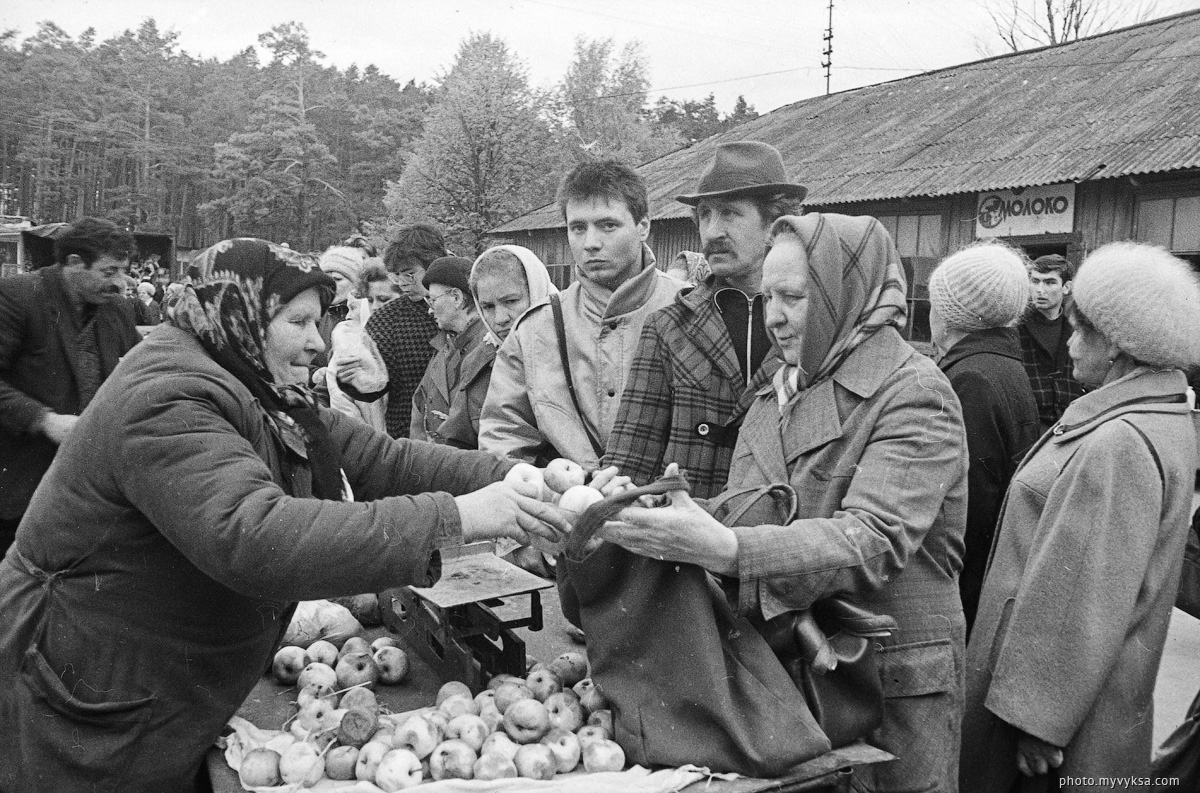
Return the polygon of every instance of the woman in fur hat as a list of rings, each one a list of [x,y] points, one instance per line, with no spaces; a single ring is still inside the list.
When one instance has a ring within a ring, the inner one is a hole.
[[[1096,389],[1073,402],[1053,429],[1038,441],[1015,474],[1001,516],[968,653],[960,789],[982,793],[1032,789],[1077,790],[1088,777],[1149,777],[1152,745],[1153,689],[1179,580],[1197,462],[1193,423],[1186,398],[1186,372],[1200,364],[1200,339],[1195,332],[1200,314],[1200,284],[1185,263],[1160,248],[1125,241],[1100,247],[1085,260],[1075,281],[1070,350],[1076,380]]]

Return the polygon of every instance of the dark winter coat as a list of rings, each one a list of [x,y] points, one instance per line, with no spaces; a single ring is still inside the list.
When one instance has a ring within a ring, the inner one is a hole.
[[[497,350],[495,346],[486,339],[464,357],[461,365],[458,384],[453,393],[447,417],[439,431],[445,443],[459,448],[478,449],[478,436],[482,409],[489,389],[492,369]]]
[[[997,520],[1008,484],[1019,462],[1040,435],[1037,407],[1021,361],[1019,340],[1015,329],[995,328],[971,333],[953,346],[939,363],[962,405],[969,457],[968,484],[968,504],[964,564],[959,583],[969,633],[974,618]]]
[[[452,337],[440,333],[430,342],[436,350],[416,391],[413,398],[409,438],[441,443],[448,443],[441,429],[448,419],[452,402],[457,395],[463,361],[477,348],[484,343],[486,329],[482,321],[476,317],[462,332]]]
[[[63,447],[32,502],[13,547],[0,567],[0,730],[0,789],[7,791],[190,791],[206,750],[261,676],[297,602],[409,584],[431,585],[439,573],[437,548],[461,543],[461,525],[453,497],[498,480],[511,465],[484,454],[392,439],[334,411],[320,410],[357,502],[308,499],[312,483],[300,449],[280,445],[250,391],[207,356],[192,335],[161,325],[119,365]]]
[[[76,345],[81,320],[68,294],[61,267],[56,265],[34,272],[0,279],[0,518],[17,519],[25,510],[32,495],[55,455],[57,446],[36,428],[47,410],[66,415],[79,415],[85,407],[80,389]],[[130,308],[124,300],[96,306],[95,320],[102,381],[115,369],[119,359],[141,340]]]
[[[1182,556],[1189,524],[1196,460],[1193,422],[1183,398],[1186,381],[1181,371],[1141,369],[1083,396],[1068,408],[1057,426],[1037,442],[1014,476],[1003,509],[967,655],[967,696],[962,739],[962,790],[977,793],[1010,793],[1017,778],[1016,743],[1021,731],[1063,748],[1064,762],[1044,788],[1026,784],[1019,790],[1096,790],[1059,782],[1059,777],[1150,776],[1154,686],[1179,581]]]
[[[1073,366],[1068,351],[1068,340],[1072,332],[1064,314],[1054,321],[1046,320],[1037,310],[1030,310],[1018,327],[1023,364],[1031,385],[1038,408],[1042,432],[1047,431],[1056,423],[1069,404],[1084,393],[1085,389],[1073,376]],[[1029,329],[1030,324],[1049,324],[1053,322],[1061,323],[1059,344],[1054,350],[1043,346]]]
[[[747,386],[727,328],[713,297],[716,286],[710,281],[680,293],[672,304],[650,315],[644,324],[603,463],[616,466],[641,486],[662,475],[665,465],[675,461],[686,473],[692,493],[700,498],[718,495],[726,481],[739,424],[759,388],[768,383],[782,361],[774,347]]]

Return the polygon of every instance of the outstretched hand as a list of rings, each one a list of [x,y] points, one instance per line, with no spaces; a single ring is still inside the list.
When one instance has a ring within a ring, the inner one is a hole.
[[[1050,769],[1060,767],[1064,761],[1062,749],[1027,733],[1021,733],[1017,743],[1017,763],[1019,771],[1024,775],[1029,777],[1047,774]]]
[[[562,511],[553,505],[519,494],[508,483],[496,482],[472,493],[454,497],[460,516],[464,543],[506,537],[542,548],[557,547],[570,531],[571,525]]]

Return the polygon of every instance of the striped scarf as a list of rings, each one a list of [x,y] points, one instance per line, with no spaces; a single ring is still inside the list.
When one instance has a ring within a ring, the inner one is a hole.
[[[781,414],[810,387],[830,377],[853,351],[880,328],[890,325],[902,330],[906,322],[906,284],[899,254],[885,228],[874,218],[812,212],[803,216],[779,217],[772,230],[772,238],[785,226],[797,235],[807,255],[807,288],[808,306],[800,364],[783,366],[776,372],[773,382]]]

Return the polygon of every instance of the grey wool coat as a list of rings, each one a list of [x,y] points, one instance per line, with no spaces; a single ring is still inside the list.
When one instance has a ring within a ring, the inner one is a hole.
[[[749,410],[734,452],[727,489],[788,481],[799,494],[800,518],[786,526],[737,527],[740,609],[744,614],[759,610],[768,619],[833,595],[846,595],[874,611],[895,617],[900,630],[881,642],[881,673],[885,702],[884,723],[868,740],[899,758],[860,775],[869,791],[955,791],[965,630],[957,580],[961,569],[966,511],[967,452],[960,405],[945,376],[931,360],[914,351],[893,327],[885,327],[871,336],[851,354],[831,377],[815,385],[791,408],[783,427],[774,391],[766,386]]]
[[[1014,476],[1001,516],[968,653],[962,761],[962,790],[1007,793],[1018,776],[1015,754],[1018,729],[1064,749],[1064,763],[1052,776],[1149,776],[1152,746],[1153,688],[1176,594],[1189,521],[1196,461],[1193,423],[1183,396],[1186,383],[1182,371],[1140,369],[1071,403],[1054,429],[1035,445]],[[1081,789],[1061,786],[1052,778],[1050,789]]]
[[[189,791],[206,751],[258,681],[289,620],[294,602],[437,580],[437,548],[461,543],[461,524],[453,495],[472,491],[501,478],[512,465],[481,453],[404,440],[396,441],[334,411],[320,411],[357,502],[313,500],[304,450],[278,443],[250,391],[209,357],[194,336],[161,324],[118,365],[61,449],[35,496],[0,571],[0,733],[0,791]]]

